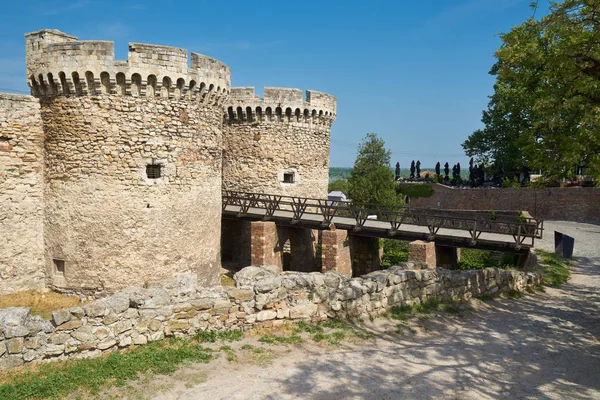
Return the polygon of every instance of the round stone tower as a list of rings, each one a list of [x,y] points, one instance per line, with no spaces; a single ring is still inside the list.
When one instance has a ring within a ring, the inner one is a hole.
[[[222,167],[222,119],[225,103],[230,91],[230,70],[226,65],[212,58],[192,53],[189,64],[187,50],[131,42],[127,61],[114,60],[114,43],[103,41],[83,41],[55,30],[43,30],[26,35],[28,80],[33,95],[40,99],[45,137],[45,220],[44,231],[47,275],[50,286],[63,291],[84,292],[110,292],[129,286],[172,277],[174,273],[193,272],[206,285],[217,284],[220,268],[221,187]]]
[[[227,103],[224,128],[223,179],[223,189],[230,190],[318,198],[326,198],[329,173],[330,139],[330,128],[336,117],[336,100],[333,96],[319,92],[307,90],[305,100],[301,90],[282,88],[265,88],[263,100],[256,95],[253,87],[231,89],[231,95]]]

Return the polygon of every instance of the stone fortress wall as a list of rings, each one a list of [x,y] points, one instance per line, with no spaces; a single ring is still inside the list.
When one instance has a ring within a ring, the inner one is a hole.
[[[280,275],[267,268],[248,267],[235,274],[236,287],[208,287],[198,284],[196,276],[181,274],[169,282],[130,289],[79,307],[55,310],[51,322],[31,315],[29,308],[12,308],[0,310],[0,370],[11,368],[31,362],[96,357],[104,353],[169,337],[190,337],[201,331],[232,330],[247,330],[254,327],[282,326],[286,321],[323,320],[330,318],[366,318],[370,315],[378,315],[394,306],[415,304],[432,299],[443,301],[468,299],[484,295],[496,295],[514,290],[522,291],[541,283],[541,274],[493,268],[470,271],[453,271],[441,269],[412,270],[424,266],[413,263],[401,263],[401,265],[355,278],[345,278],[334,272],[318,273],[288,272]]]
[[[232,190],[317,198],[326,198],[329,173],[330,128],[336,117],[336,99],[328,94],[307,90],[304,100],[302,90],[265,87],[263,99],[254,94],[254,87],[232,88],[228,103],[224,132],[223,182],[226,188]]]
[[[186,50],[158,46],[130,44],[128,61],[114,61],[113,42],[80,42],[71,36],[51,31],[39,31],[27,35],[28,74],[32,91],[40,100],[45,133],[46,164],[45,207],[45,270],[51,287],[64,291],[99,293],[121,289],[139,283],[140,279],[157,280],[169,278],[175,272],[195,272],[206,285],[217,284],[220,264],[219,242],[213,234],[220,229],[221,192],[222,104],[229,90],[229,68],[217,61],[195,54],[189,69]],[[160,178],[151,178],[147,171],[148,166],[160,168]]]
[[[17,288],[23,290],[44,288],[45,284],[45,275],[42,267],[44,258],[43,235],[44,207],[43,196],[43,178],[44,166],[43,159],[44,135],[41,120],[40,106],[37,100],[29,96],[0,94],[0,250],[0,295],[8,293]]]
[[[97,295],[152,281],[165,280],[180,272],[197,274],[201,285],[216,285],[220,271],[221,197],[222,189],[240,189],[239,182],[247,182],[246,190],[282,191],[278,172],[284,168],[295,170],[297,179],[288,193],[304,196],[326,196],[329,159],[329,129],[335,115],[335,97],[307,90],[305,102],[297,89],[266,89],[264,102],[244,89],[230,89],[230,68],[219,61],[203,55],[172,47],[130,43],[127,60],[114,60],[114,43],[105,41],[83,41],[53,29],[26,34],[27,80],[36,99],[26,96],[0,96],[0,226],[5,239],[0,248],[0,294],[45,286],[65,292]],[[259,170],[232,168],[223,171],[223,156],[237,140],[237,148],[252,144],[256,136],[265,137],[263,149],[252,154],[260,160],[243,159]],[[228,107],[237,115],[238,103],[256,110],[259,104],[270,110],[263,123],[232,124]],[[275,172],[263,167],[269,151],[282,161],[269,165]],[[241,127],[251,125],[250,139],[231,137],[248,133]],[[303,113],[292,121],[288,109]]]

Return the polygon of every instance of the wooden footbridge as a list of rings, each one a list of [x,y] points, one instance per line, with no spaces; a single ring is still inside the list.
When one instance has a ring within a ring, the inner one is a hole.
[[[222,205],[224,218],[256,220],[270,220],[280,224],[316,229],[328,229],[334,224],[336,228],[350,231],[353,235],[384,238],[392,238],[409,241],[418,240],[434,241],[437,245],[455,247],[468,247],[489,250],[517,252],[528,252],[534,245],[535,239],[541,239],[543,231],[543,220],[529,217],[518,211],[510,212],[446,210],[403,208],[353,202],[333,202],[329,200],[232,191],[224,191]]]

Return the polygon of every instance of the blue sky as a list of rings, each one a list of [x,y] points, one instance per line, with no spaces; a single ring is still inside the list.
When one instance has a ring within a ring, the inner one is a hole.
[[[528,0],[501,0],[341,1],[262,2],[244,1],[164,1],[26,0],[3,2],[0,32],[0,91],[26,92],[24,57],[24,33],[46,28],[55,29],[86,39],[114,40],[117,59],[127,59],[127,42],[141,42],[176,46],[217,58],[232,67],[232,86],[254,86],[260,95],[264,86],[276,86],[318,90],[335,95],[338,100],[337,119],[332,128],[331,166],[353,166],[358,144],[367,132],[374,132],[384,139],[392,154],[392,160],[407,168],[412,159],[420,159],[424,167],[432,166],[438,161],[466,165],[467,159],[460,145],[474,129],[481,127],[481,112],[486,106],[495,80],[487,74],[494,61],[493,53],[501,43],[497,35],[524,21],[532,15]],[[541,0],[537,17],[548,12],[548,2]]]

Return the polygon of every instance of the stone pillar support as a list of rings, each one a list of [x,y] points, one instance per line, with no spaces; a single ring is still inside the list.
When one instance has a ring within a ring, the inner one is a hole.
[[[436,247],[434,242],[427,242],[419,240],[409,243],[408,252],[408,262],[424,262],[428,264],[428,268],[436,268]]]
[[[334,228],[330,230],[322,230],[322,247],[321,251],[322,257],[322,272],[333,270],[341,274],[341,275],[351,277],[352,275],[352,266],[349,239],[347,230],[338,230]]]

